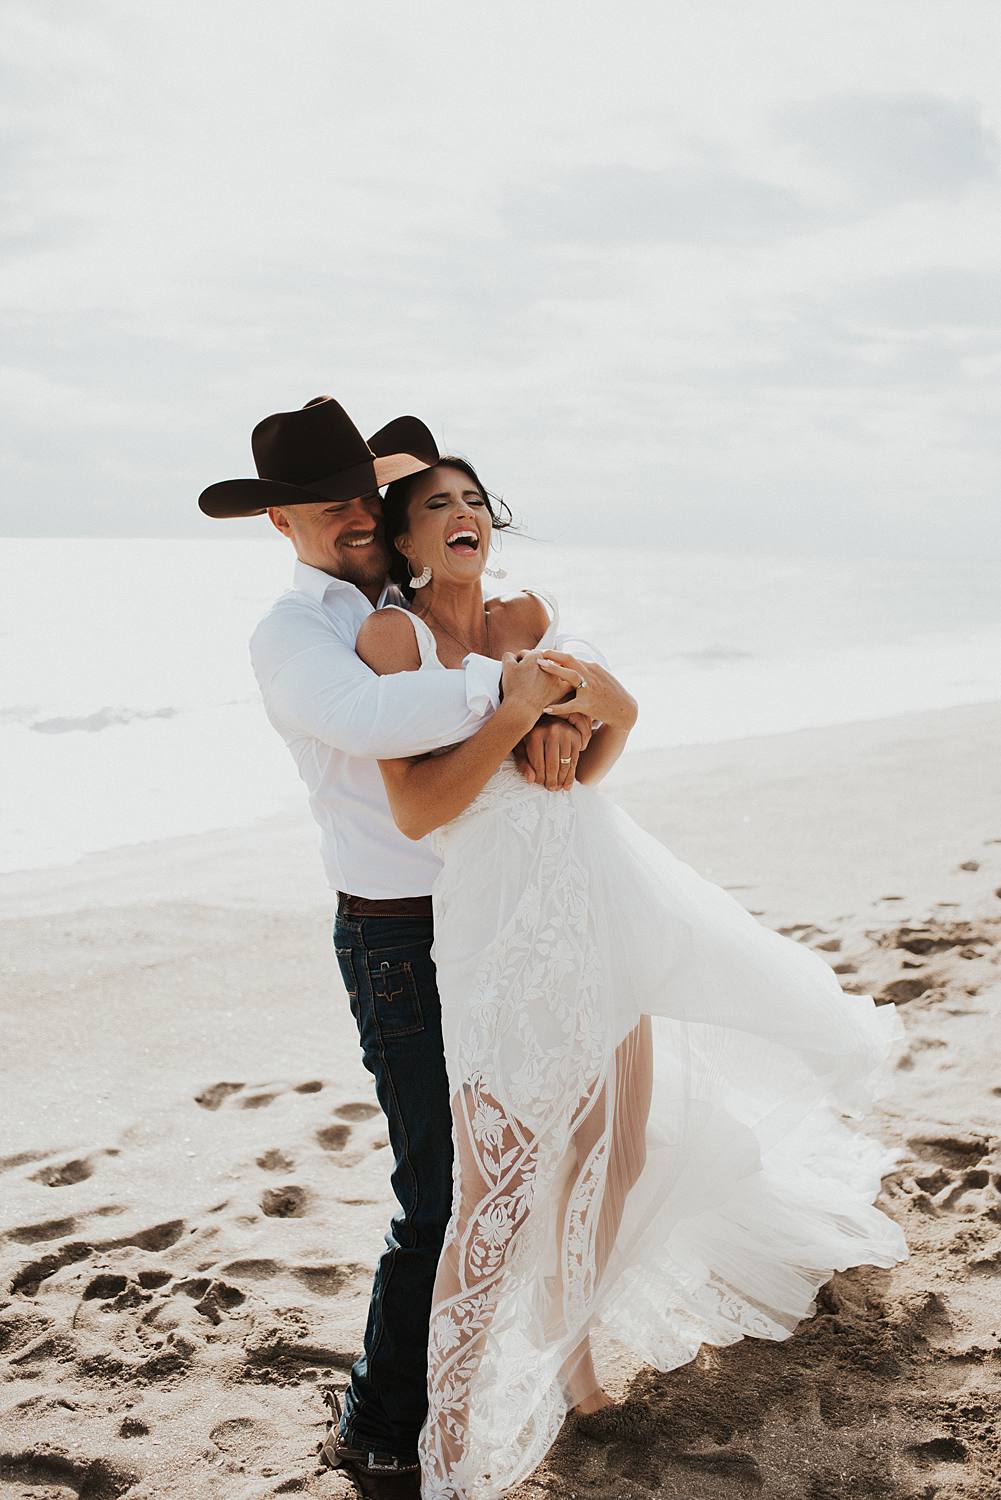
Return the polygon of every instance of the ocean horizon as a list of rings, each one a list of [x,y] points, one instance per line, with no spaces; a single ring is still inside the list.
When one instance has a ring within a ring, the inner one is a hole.
[[[291,580],[292,555],[279,536],[229,539],[0,538],[0,688],[0,738],[4,768],[0,869],[6,871],[66,864],[101,849],[252,823],[304,803],[304,794],[287,751],[264,716],[246,649],[252,627]],[[500,557],[509,574],[490,591],[531,586],[557,597],[563,626],[599,646],[641,704],[632,750],[735,739],[1001,698],[1001,562],[822,558],[784,555],[560,545],[507,534]]]

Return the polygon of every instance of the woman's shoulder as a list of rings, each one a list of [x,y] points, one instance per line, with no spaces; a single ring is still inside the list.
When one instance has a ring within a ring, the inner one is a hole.
[[[421,662],[420,652],[412,618],[408,612],[399,607],[387,606],[370,613],[363,622],[358,634],[355,648],[358,655],[372,670],[382,675],[394,672],[419,669]]]
[[[491,608],[510,629],[524,635],[526,639],[540,640],[550,624],[550,612],[542,598],[533,592],[520,591],[508,595],[493,596],[490,602]]]

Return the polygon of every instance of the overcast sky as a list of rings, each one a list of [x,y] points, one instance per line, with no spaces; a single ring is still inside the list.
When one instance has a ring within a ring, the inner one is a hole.
[[[259,418],[334,393],[367,433],[403,411],[423,416],[443,444],[468,454],[535,534],[570,539],[913,556],[1001,554],[1001,7],[992,1],[623,0],[616,3],[342,0],[173,0],[4,0],[2,78],[2,533],[258,535],[265,521],[207,521],[195,507],[207,482],[253,473],[248,435]]]

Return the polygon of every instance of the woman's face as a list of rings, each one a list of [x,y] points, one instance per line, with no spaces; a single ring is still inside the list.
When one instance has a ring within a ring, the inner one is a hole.
[[[412,485],[407,508],[408,530],[396,539],[396,545],[407,559],[415,576],[426,566],[431,567],[435,582],[469,582],[479,577],[486,563],[492,528],[491,515],[486,502],[473,480],[459,469],[446,465],[440,465],[419,475]]]

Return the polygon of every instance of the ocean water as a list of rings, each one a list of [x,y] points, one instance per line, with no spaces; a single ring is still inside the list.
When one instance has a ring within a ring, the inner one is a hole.
[[[251,823],[304,800],[291,759],[263,715],[249,663],[246,641],[256,621],[291,579],[291,553],[278,535],[214,540],[0,539],[0,870],[67,863],[114,846]],[[855,561],[631,548],[568,547],[507,535],[501,557],[509,575],[495,590],[528,584],[558,597],[564,624],[600,646],[641,703],[635,748],[707,742],[1001,698],[1001,563]]]

